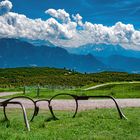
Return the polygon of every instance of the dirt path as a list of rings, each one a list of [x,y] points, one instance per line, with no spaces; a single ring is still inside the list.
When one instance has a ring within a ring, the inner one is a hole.
[[[109,99],[96,99],[92,100],[82,100],[78,101],[79,105],[79,110],[93,109],[98,108],[110,108],[115,107],[115,105],[113,101]],[[140,99],[117,99],[117,101],[120,107],[140,107]],[[53,104],[57,110],[58,109],[62,110],[65,109],[72,109],[75,105],[73,101],[69,100],[55,100],[54,104]],[[41,109],[45,108],[46,103],[44,102],[43,104],[43,102],[39,104],[40,108],[43,108]]]
[[[101,108],[110,108],[115,107],[115,105],[113,101],[109,99],[93,99],[95,100],[91,99],[93,100],[83,100],[85,101],[81,100],[77,102],[79,102],[79,109],[82,110],[90,109]],[[76,103],[71,100],[55,100],[53,105],[57,108],[56,109],[64,110],[67,109],[73,109],[73,108],[75,104]],[[140,99],[116,99],[120,107],[140,107]],[[22,102],[25,106],[25,107],[30,108],[34,107],[33,106],[33,104],[29,101],[22,99],[18,101]],[[0,92],[0,97],[2,97],[10,95],[14,95],[19,93],[21,92]],[[46,106],[48,106],[47,102],[42,102],[38,103],[38,106],[40,106],[40,108],[44,109],[49,108]],[[103,86],[108,85],[109,83],[107,84],[103,84],[95,86],[85,89],[86,90],[93,89]],[[4,99],[0,99],[0,102],[6,100]],[[13,106],[11,107],[18,107],[15,105]],[[130,82],[133,83],[135,82]],[[136,81],[135,83],[137,83]]]
[[[115,107],[115,105],[113,101],[109,99],[96,99],[92,100],[82,100],[78,101],[79,105],[79,110],[83,110],[99,108],[110,108]],[[74,102],[71,100],[55,100],[53,104],[54,107],[55,105],[55,109],[64,110],[69,110],[73,109],[74,105],[75,107],[75,102]],[[120,107],[140,107],[140,99],[116,99]],[[33,105],[30,101],[24,100],[18,100],[23,103],[26,108],[32,108],[33,106]],[[48,109],[48,103],[46,102],[41,102],[37,104],[39,105],[38,106],[42,109]],[[16,105],[12,105],[12,107],[17,108],[18,106]],[[2,101],[5,99],[0,99],[0,101]]]
[[[132,81],[134,82],[118,82],[114,83],[116,82],[112,83],[107,83],[94,86],[88,87],[90,88],[86,88],[83,90],[89,90],[94,89],[105,86],[109,85],[113,85],[116,84],[116,85],[120,84],[124,84],[131,83],[129,84],[133,83],[131,84],[136,83],[140,83],[140,82],[136,81]]]
[[[0,97],[2,97],[12,95],[18,94],[19,93],[23,93],[21,92],[0,92]]]

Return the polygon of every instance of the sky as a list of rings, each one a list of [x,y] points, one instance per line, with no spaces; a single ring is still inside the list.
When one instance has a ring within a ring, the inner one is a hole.
[[[12,11],[26,15],[27,17],[35,19],[36,18],[40,18],[44,19],[44,20],[48,18],[48,16],[44,14],[44,11],[51,8],[54,9],[65,9],[70,15],[79,13],[83,18],[86,22],[87,21],[94,23],[98,23],[109,26],[114,24],[119,21],[120,21],[126,24],[133,24],[137,30],[138,29],[140,28],[140,21],[139,23],[140,17],[140,1],[138,0],[69,0],[20,0],[11,0],[14,6],[13,7]]]
[[[46,43],[50,43],[58,46],[69,47],[79,47],[84,45],[93,44],[100,44],[119,45],[126,49],[140,50],[140,0],[10,0],[0,1],[0,2],[0,26],[2,27],[0,30],[0,37],[9,37],[22,38],[30,40],[37,40],[42,41]]]

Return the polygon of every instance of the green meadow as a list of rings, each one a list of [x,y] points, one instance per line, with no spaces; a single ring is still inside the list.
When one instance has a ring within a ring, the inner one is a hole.
[[[25,93],[23,93],[23,89],[25,88],[17,89],[18,92],[19,90],[20,92],[20,94],[13,95],[7,97],[11,97],[19,95],[24,95],[33,98],[46,98],[48,99],[57,94],[62,93],[67,93],[79,95],[108,95],[112,96],[116,98],[140,98],[140,83],[136,82],[138,83],[120,82],[119,84],[119,81],[116,85],[116,83],[111,83],[108,85],[104,85],[106,86],[99,87],[95,89],[85,90],[84,89],[88,88],[86,87],[71,89],[55,89],[40,87],[38,91],[38,87],[26,87],[25,89]],[[11,89],[7,89],[8,92]],[[16,90],[15,88],[13,91]],[[6,89],[5,90],[6,92]]]
[[[123,108],[122,110],[128,119],[126,120],[120,119],[115,108],[111,108],[109,109],[100,109],[88,110],[79,112],[75,118],[65,118],[57,121],[51,120],[52,121],[47,121],[50,116],[51,116],[50,112],[43,110],[40,111],[37,117],[35,117],[34,121],[30,123],[31,131],[29,132],[27,131],[24,123],[23,118],[22,112],[16,111],[19,109],[11,109],[7,111],[10,117],[10,122],[4,121],[3,111],[1,109],[0,118],[0,139],[5,140],[46,140],[44,139],[53,140],[140,140],[140,121],[139,117],[140,113],[140,108]],[[49,99],[53,96],[60,93],[66,93],[80,95],[108,95],[112,96],[116,98],[140,98],[140,79],[140,74],[133,74],[113,72],[105,72],[93,74],[83,74],[70,70],[63,69],[45,68],[17,68],[15,69],[0,69],[0,92],[20,92],[19,94],[3,97],[0,98],[8,98],[13,97],[19,95],[24,95],[30,97],[34,99],[38,98],[43,99],[41,98]],[[84,90],[88,88],[97,85],[106,83],[108,84],[94,89]],[[27,109],[27,112],[31,113],[31,110]],[[136,83],[132,83],[133,81],[137,81]],[[62,110],[62,115],[64,112]]]
[[[31,131],[29,132],[27,131],[25,126],[24,125],[22,113],[20,114],[19,114],[15,111],[10,111],[11,118],[10,123],[4,121],[2,111],[0,114],[0,139],[5,140],[46,140],[44,139],[53,140],[86,140],[84,139],[91,140],[119,140],[139,140],[140,138],[140,118],[139,120],[140,109],[138,108],[124,108],[123,111],[126,116],[127,116],[128,120],[119,119],[118,115],[115,109],[98,109],[87,111],[78,112],[77,116],[74,118],[66,118],[61,120],[53,121],[46,121],[47,119],[50,115],[50,113],[43,110],[39,113],[39,115],[35,118],[33,122],[30,122]]]

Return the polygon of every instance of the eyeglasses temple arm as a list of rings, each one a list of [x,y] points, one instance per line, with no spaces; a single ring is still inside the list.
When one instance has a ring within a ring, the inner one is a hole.
[[[19,104],[21,107],[23,112],[24,122],[26,127],[29,132],[30,130],[30,126],[28,121],[27,116],[26,110],[23,104],[19,102],[14,101],[16,102],[14,102],[13,100],[12,102],[8,102],[3,104],[3,107],[4,115],[7,121],[8,119],[6,113],[5,108],[7,105],[8,104]]]
[[[119,115],[121,119],[124,119],[122,118],[127,119],[126,117],[121,110],[117,102],[114,97],[110,96],[78,96],[77,95],[76,100],[88,100],[90,98],[108,98],[112,99],[115,104]]]

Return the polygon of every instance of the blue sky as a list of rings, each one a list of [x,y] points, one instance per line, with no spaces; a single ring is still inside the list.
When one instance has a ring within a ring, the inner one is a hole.
[[[0,2],[0,26],[3,28],[0,28],[0,37],[16,38],[28,40],[32,42],[43,42],[44,45],[52,44],[56,46],[65,47],[78,47],[92,45],[98,45],[102,44],[115,46],[118,45],[126,49],[136,50],[140,50],[140,0],[4,0]]]
[[[11,0],[14,6],[13,7],[12,11],[23,14],[30,18],[39,18],[46,19],[49,17],[43,12],[46,10],[50,8],[57,9],[64,9],[70,14],[74,14],[79,13],[83,17],[83,21],[88,21],[94,23],[99,23],[105,25],[113,25],[117,22],[120,21],[126,24],[131,23],[129,24],[133,24],[136,29],[140,29],[140,21],[139,23],[140,17],[140,0]]]

